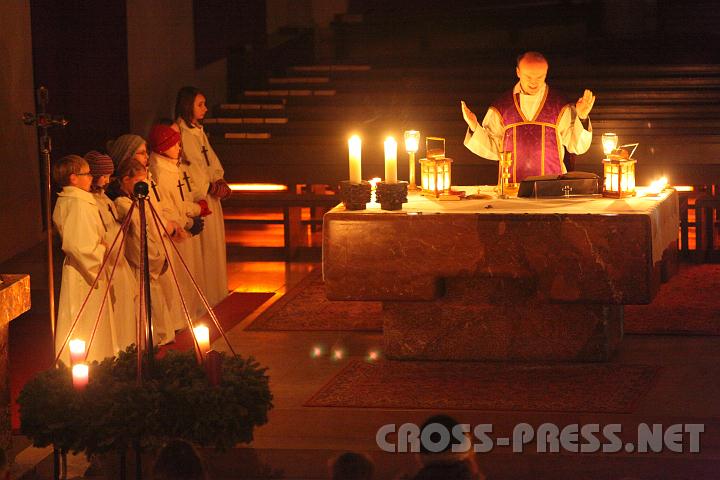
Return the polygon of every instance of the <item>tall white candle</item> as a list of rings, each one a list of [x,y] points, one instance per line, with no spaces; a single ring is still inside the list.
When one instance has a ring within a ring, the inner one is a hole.
[[[384,143],[385,157],[385,182],[388,184],[397,184],[397,143],[393,137],[387,137]]]
[[[81,363],[77,363],[72,368],[72,376],[73,384],[74,388],[78,390],[82,390],[86,387],[88,383],[89,371],[88,365]]]
[[[73,339],[69,341],[68,345],[70,353],[71,365],[84,362],[85,353],[86,345],[84,340],[78,339]]]
[[[210,342],[209,331],[208,326],[200,325],[193,328],[195,336],[197,342],[200,348],[200,350],[203,356],[210,350]]]
[[[348,141],[349,153],[349,179],[351,183],[357,184],[361,183],[361,138],[357,135],[352,135]]]

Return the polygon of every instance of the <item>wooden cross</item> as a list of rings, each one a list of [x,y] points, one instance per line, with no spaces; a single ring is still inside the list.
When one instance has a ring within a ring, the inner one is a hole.
[[[179,190],[182,202],[183,200],[184,202],[184,195],[183,188],[182,188],[184,184],[178,178],[178,182],[177,186]]]
[[[158,193],[156,183],[153,181],[151,181],[151,187],[152,189],[157,202],[160,202],[160,198]]]
[[[205,158],[206,164],[207,166],[211,166],[210,165],[209,159],[207,153],[208,151],[205,145],[202,145],[201,151],[203,154]]]
[[[191,184],[190,182],[190,178],[187,174],[187,172],[183,172],[183,178],[185,181],[185,185],[187,185],[188,192],[192,192]]]

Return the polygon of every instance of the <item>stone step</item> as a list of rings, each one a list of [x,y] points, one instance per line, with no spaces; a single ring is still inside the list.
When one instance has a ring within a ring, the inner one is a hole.
[[[288,97],[306,97],[329,96],[334,96],[337,92],[333,89],[268,89],[266,90],[245,90],[243,93],[245,97],[259,98]]]
[[[267,82],[272,85],[300,84],[326,84],[330,82],[330,78],[326,76],[321,77],[317,76],[297,76],[293,77],[270,77]]]
[[[298,73],[302,72],[316,74],[320,72],[325,73],[356,72],[367,72],[372,70],[371,65],[354,64],[328,64],[326,65],[303,65],[291,66],[288,70],[292,72]]]

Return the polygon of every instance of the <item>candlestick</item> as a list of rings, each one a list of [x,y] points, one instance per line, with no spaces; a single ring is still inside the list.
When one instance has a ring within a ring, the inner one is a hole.
[[[389,184],[397,184],[397,143],[393,137],[387,137],[384,143],[385,157],[385,182]]]
[[[405,142],[405,148],[409,155],[409,180],[408,190],[417,190],[418,188],[416,183],[415,164],[415,153],[418,151],[420,138],[420,132],[415,130],[410,130],[404,132]]]
[[[203,325],[199,325],[193,329],[196,340],[200,348],[200,350],[203,356],[210,350],[210,344],[209,331],[208,327]]]
[[[86,345],[84,341],[80,339],[73,339],[69,341],[68,346],[70,351],[71,365],[73,365],[84,362],[85,358]]]
[[[88,383],[89,371],[88,365],[83,363],[77,363],[72,368],[72,373],[73,387],[77,390],[82,390],[86,387]]]
[[[361,138],[357,135],[352,135],[348,141],[349,155],[349,175],[350,183],[357,184],[361,183]]]

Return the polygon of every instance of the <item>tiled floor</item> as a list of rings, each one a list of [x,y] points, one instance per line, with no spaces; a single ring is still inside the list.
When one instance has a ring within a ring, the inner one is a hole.
[[[377,447],[375,437],[379,427],[386,424],[421,423],[432,411],[412,409],[305,408],[304,403],[352,359],[361,358],[382,343],[381,335],[370,333],[314,332],[262,332],[245,330],[252,320],[320,263],[318,250],[303,253],[309,260],[289,263],[280,259],[281,252],[263,247],[281,244],[282,230],[279,226],[229,225],[229,283],[232,290],[276,292],[275,296],[228,333],[233,346],[241,355],[254,355],[262,365],[268,366],[275,407],[271,412],[269,424],[257,429],[253,445],[222,454],[205,452],[214,469],[224,473],[214,478],[271,478],[267,472],[274,472],[273,478],[327,478],[327,460],[346,449],[367,452],[376,463],[378,479],[395,478],[416,468],[416,458],[411,454],[382,453]],[[478,458],[489,479],[584,478],[588,479],[645,478],[717,478],[720,462],[720,337],[666,336],[627,336],[613,363],[655,365],[660,367],[659,377],[632,414],[573,414],[550,412],[451,411],[462,423],[492,423],[497,432],[510,431],[514,425],[524,422],[537,426],[546,421],[561,425],[573,423],[623,424],[623,431],[632,431],[641,423],[701,423],[705,425],[700,454],[630,454],[626,453],[589,455],[528,453],[515,455],[507,448],[499,448]],[[309,351],[318,343],[343,347],[349,355],[343,360],[334,361],[327,357],[312,358]],[[308,234],[308,245],[319,245],[320,233]],[[215,348],[223,348],[222,341]]]

